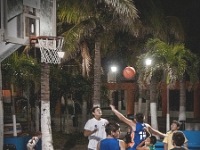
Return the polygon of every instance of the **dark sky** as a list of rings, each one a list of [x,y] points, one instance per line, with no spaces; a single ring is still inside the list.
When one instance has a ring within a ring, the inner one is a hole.
[[[200,55],[200,0],[162,0],[163,2],[164,8],[167,15],[173,15],[179,17],[185,29],[186,35],[186,39],[185,43],[186,47],[190,49],[192,51]]]

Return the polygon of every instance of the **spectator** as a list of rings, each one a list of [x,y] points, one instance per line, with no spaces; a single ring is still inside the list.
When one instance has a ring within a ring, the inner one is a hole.
[[[42,135],[42,133],[38,131],[39,132],[36,132],[35,136],[34,136],[28,141],[27,146],[27,150],[35,150],[35,146],[36,147],[38,142]]]
[[[92,113],[94,117],[93,118],[88,120],[85,125],[84,128],[84,136],[88,137],[89,141],[88,146],[88,150],[96,150],[97,144],[99,141],[105,138],[106,138],[106,136],[105,127],[108,122],[106,119],[101,118],[102,114],[102,113],[101,109],[97,106],[92,108]]]
[[[181,145],[183,145],[185,141],[185,137],[183,133],[184,132],[179,131],[175,131],[173,134],[172,139],[172,143],[174,147],[175,148],[170,149],[173,150],[189,150]]]
[[[157,140],[155,136],[150,136],[148,137],[139,144],[136,149],[139,150],[155,150],[155,146],[154,146]]]
[[[116,139],[119,138],[120,132],[120,125],[116,123],[108,123],[105,130],[107,135],[107,138],[104,139],[98,142],[97,146],[97,150],[125,150],[125,142],[122,140]]]
[[[166,133],[168,135],[164,138],[163,143],[164,141],[164,150],[171,150],[173,147],[174,149],[174,147],[171,141],[172,141],[172,137],[174,132],[179,130],[181,123],[179,121],[175,120],[173,120],[173,122],[171,124],[171,130]],[[184,146],[184,147],[188,147],[187,144],[187,140],[185,137]]]
[[[127,129],[127,135],[126,133],[125,138],[126,148],[131,148],[134,144],[133,137],[134,139],[134,132],[132,132],[132,130],[130,126],[128,126]]]

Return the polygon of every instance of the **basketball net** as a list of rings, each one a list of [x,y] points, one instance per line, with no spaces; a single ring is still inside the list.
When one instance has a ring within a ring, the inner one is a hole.
[[[61,63],[61,59],[58,55],[58,52],[62,52],[61,51],[63,44],[63,42],[64,38],[62,37],[56,37],[52,39],[44,39],[40,38],[38,39],[38,43],[40,48],[41,54],[41,62],[48,63],[59,64]]]

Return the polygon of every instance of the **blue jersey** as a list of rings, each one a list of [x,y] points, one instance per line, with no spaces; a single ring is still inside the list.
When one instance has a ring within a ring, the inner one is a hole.
[[[107,138],[100,141],[100,150],[120,150],[119,141],[118,139],[112,138]]]
[[[136,150],[136,148],[144,139],[145,141],[146,135],[146,131],[145,133],[144,127],[146,127],[145,123],[136,123],[136,130],[132,132],[134,132],[134,137],[133,142],[134,140],[134,146],[130,149],[132,150]]]

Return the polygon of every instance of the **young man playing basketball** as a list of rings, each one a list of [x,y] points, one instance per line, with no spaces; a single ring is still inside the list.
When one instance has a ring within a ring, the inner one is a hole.
[[[162,133],[157,130],[153,129],[149,124],[145,123],[144,122],[144,115],[141,113],[137,113],[134,118],[134,121],[127,118],[122,114],[118,111],[117,111],[113,105],[110,105],[111,109],[120,120],[127,124],[132,128],[132,132],[134,132],[134,140],[133,138],[134,143],[133,147],[129,148],[126,149],[129,150],[136,150],[137,145],[141,143],[144,139],[145,141],[146,135],[146,131],[144,130],[148,130],[151,133],[165,137],[167,135],[163,133]]]

